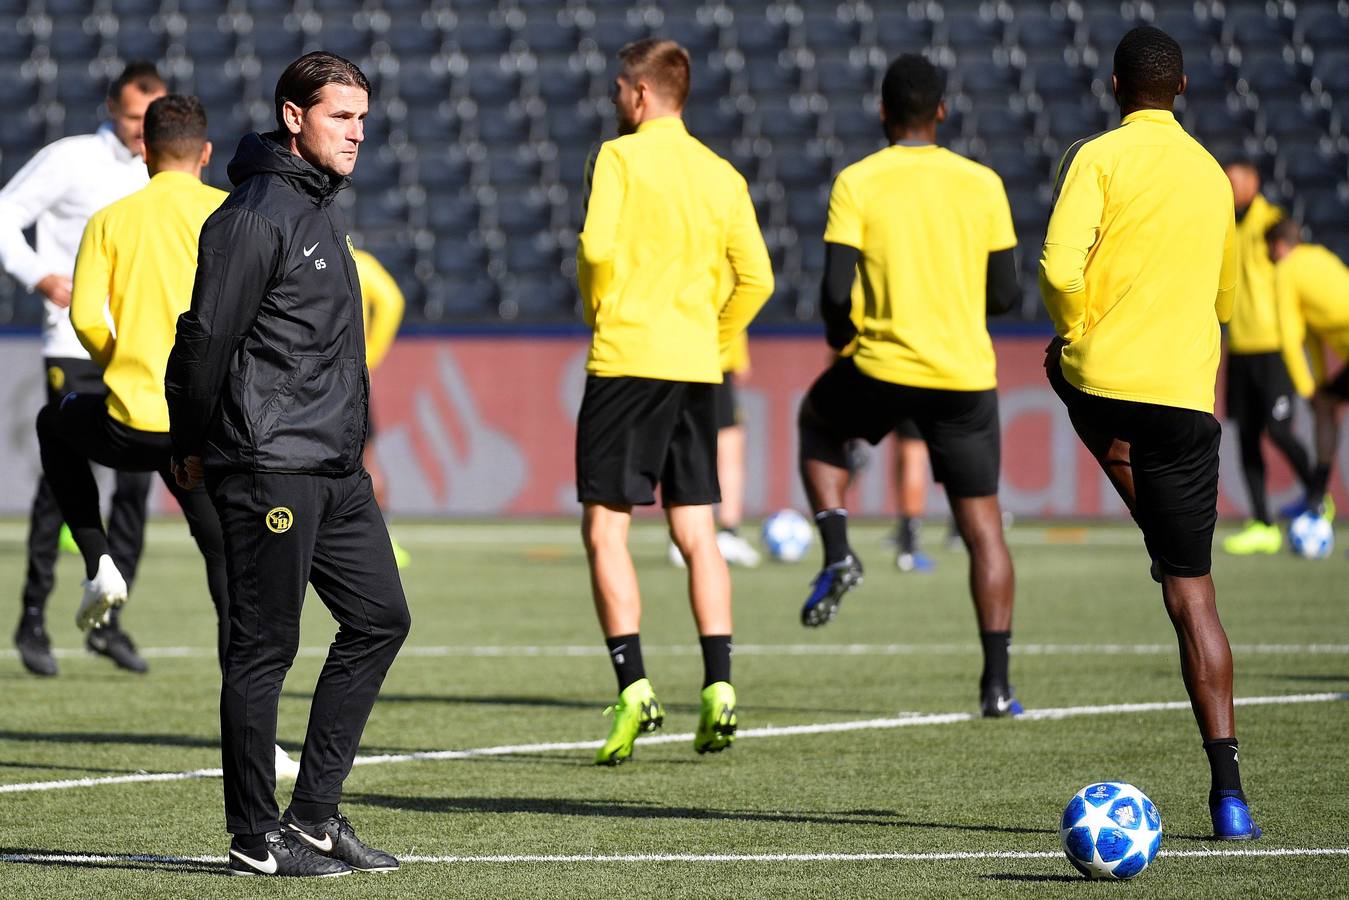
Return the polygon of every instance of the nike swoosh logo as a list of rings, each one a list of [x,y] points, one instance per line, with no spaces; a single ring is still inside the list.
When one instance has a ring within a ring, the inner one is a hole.
[[[265,860],[258,860],[231,848],[230,855],[246,864],[262,874],[271,875],[275,874],[277,870],[277,862],[273,854],[269,851]]]
[[[315,244],[308,248],[303,250],[303,253],[306,258],[312,254],[319,244],[317,241]]]
[[[317,840],[302,830],[292,825],[291,828],[295,835],[307,842],[317,850],[324,853],[330,853],[333,849],[332,835],[325,834],[323,841]]]

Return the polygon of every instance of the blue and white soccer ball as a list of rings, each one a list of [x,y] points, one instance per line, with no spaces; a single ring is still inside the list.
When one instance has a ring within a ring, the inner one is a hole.
[[[1289,538],[1292,549],[1298,556],[1309,559],[1325,559],[1332,553],[1334,542],[1334,531],[1332,523],[1325,517],[1313,511],[1304,512],[1293,519],[1289,526]]]
[[[799,513],[791,509],[784,509],[769,516],[763,524],[762,533],[763,542],[770,556],[777,561],[786,562],[798,562],[813,543],[813,531],[809,522]]]
[[[1066,805],[1061,821],[1060,836],[1068,861],[1088,878],[1125,880],[1134,877],[1143,871],[1157,855],[1162,841],[1162,823],[1157,808],[1141,790],[1128,783],[1105,782],[1089,785],[1079,790]]]

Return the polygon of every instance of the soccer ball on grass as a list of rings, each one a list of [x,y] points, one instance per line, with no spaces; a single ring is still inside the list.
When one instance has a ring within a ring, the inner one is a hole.
[[[811,526],[801,514],[791,509],[784,509],[768,517],[763,524],[762,533],[763,542],[770,556],[777,561],[786,562],[797,562],[802,558],[812,543],[813,535]]]
[[[1124,880],[1134,877],[1143,871],[1156,856],[1162,842],[1162,825],[1158,809],[1143,792],[1131,784],[1118,782],[1103,782],[1086,786],[1075,794],[1064,809],[1060,825],[1060,836],[1066,856],[1075,868],[1088,878]]]
[[[1334,537],[1333,525],[1326,517],[1310,510],[1295,517],[1289,525],[1289,539],[1291,547],[1298,556],[1308,559],[1326,559],[1333,551]]]

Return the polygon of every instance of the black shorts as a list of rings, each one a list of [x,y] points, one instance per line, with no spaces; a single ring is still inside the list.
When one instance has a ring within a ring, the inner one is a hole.
[[[911,418],[905,418],[895,427],[894,432],[898,439],[909,440],[921,440],[922,436],[915,421]]]
[[[731,372],[724,372],[722,383],[714,386],[716,413],[716,426],[718,430],[737,426],[743,423],[743,416],[740,408],[735,374]]]
[[[73,447],[78,448],[86,458],[102,466],[125,472],[170,472],[173,451],[169,432],[150,432],[134,429],[114,419],[107,410],[105,394],[68,393],[55,408],[56,413],[51,420],[58,435]]]
[[[717,422],[714,384],[681,382],[632,377],[603,377],[588,375],[578,420],[576,451],[578,501],[625,507],[654,504],[655,487],[660,484],[663,505],[710,505],[721,500],[716,471]]]
[[[67,395],[73,393],[106,395],[108,390],[103,380],[103,370],[90,359],[58,357],[46,357],[43,362],[46,371],[47,403],[56,405]]]
[[[1068,383],[1058,364],[1048,366],[1049,382],[1066,406],[1074,428],[1088,445],[1103,437],[1128,442],[1135,497],[1134,518],[1143,533],[1148,552],[1164,572],[1179,577],[1199,577],[1210,573],[1213,535],[1217,517],[1218,482],[1221,427],[1214,415],[1202,411],[1101,397],[1085,393]]]
[[[1277,352],[1248,354],[1229,353],[1227,364],[1226,415],[1241,427],[1264,429],[1268,423],[1285,421],[1293,415],[1296,393],[1282,355]]]
[[[1336,376],[1325,384],[1322,388],[1324,392],[1343,400],[1349,401],[1349,364],[1346,364]]]
[[[978,497],[996,495],[999,486],[1000,442],[997,391],[959,391],[905,386],[872,378],[860,372],[851,358],[839,359],[814,382],[801,406],[802,425],[822,428],[839,448],[852,439],[861,438],[874,445],[907,419],[912,419],[922,439],[928,444],[934,479],[944,485],[949,497]]]

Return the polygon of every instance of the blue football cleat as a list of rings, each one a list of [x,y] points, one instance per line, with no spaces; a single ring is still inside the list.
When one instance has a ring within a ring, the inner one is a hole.
[[[1210,812],[1214,830],[1213,839],[1228,841],[1250,841],[1258,839],[1262,834],[1262,830],[1254,822],[1246,801],[1240,792],[1221,792],[1210,800]]]
[[[812,591],[801,610],[801,623],[808,627],[819,627],[834,619],[843,595],[862,582],[863,568],[856,558],[851,555],[822,569],[813,582]]]
[[[901,552],[896,555],[896,568],[902,572],[913,572],[926,573],[935,570],[935,562],[928,556],[921,552],[906,553]]]

